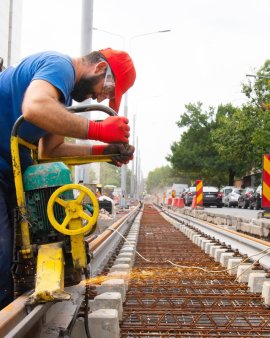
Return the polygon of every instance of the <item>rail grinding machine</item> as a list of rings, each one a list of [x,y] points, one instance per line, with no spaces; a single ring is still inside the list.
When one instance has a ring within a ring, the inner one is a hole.
[[[16,213],[14,229],[14,259],[13,272],[16,296],[27,290],[35,288],[29,299],[29,303],[33,303],[69,299],[70,295],[64,291],[64,287],[79,283],[82,279],[83,274],[88,275],[88,264],[90,260],[89,250],[84,238],[95,230],[99,211],[99,205],[94,193],[84,186],[72,183],[71,166],[95,162],[111,162],[111,156],[68,157],[48,159],[38,158],[38,147],[27,142],[18,136],[19,129],[24,120],[22,115],[14,125],[11,138],[11,151],[18,208]],[[72,113],[91,111],[101,111],[111,115],[117,115],[112,109],[101,105],[69,107],[68,110]],[[33,165],[29,166],[22,175],[19,151],[20,146],[27,147],[31,152],[33,160]]]

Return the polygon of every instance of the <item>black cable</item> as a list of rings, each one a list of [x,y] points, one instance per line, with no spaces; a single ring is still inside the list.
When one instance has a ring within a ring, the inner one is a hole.
[[[89,282],[90,278],[90,274],[87,268],[84,268],[85,280],[86,285],[85,288],[85,300],[84,317],[84,325],[87,338],[91,338],[90,331],[89,332],[88,314],[89,298],[90,286]]]

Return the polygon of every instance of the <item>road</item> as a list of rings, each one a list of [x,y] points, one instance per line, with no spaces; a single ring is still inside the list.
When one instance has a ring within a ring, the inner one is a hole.
[[[231,208],[225,207],[221,208],[211,207],[205,207],[205,209],[207,212],[211,212],[221,214],[225,214],[235,216],[243,217],[252,219],[253,218],[258,218],[258,213],[260,213],[263,211],[261,210],[251,210],[247,209]]]

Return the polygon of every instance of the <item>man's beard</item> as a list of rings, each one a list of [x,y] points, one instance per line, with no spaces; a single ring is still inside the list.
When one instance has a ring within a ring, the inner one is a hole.
[[[75,101],[80,102],[84,101],[90,94],[92,95],[92,99],[96,99],[96,96],[94,90],[94,86],[99,83],[100,79],[104,77],[105,73],[104,74],[98,75],[94,75],[86,77],[82,77],[74,86],[72,93],[71,91],[71,96]]]

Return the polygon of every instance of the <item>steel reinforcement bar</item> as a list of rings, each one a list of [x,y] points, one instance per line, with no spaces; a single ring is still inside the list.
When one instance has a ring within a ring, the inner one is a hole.
[[[129,287],[123,307],[123,319],[121,325],[121,337],[171,337],[188,337],[192,338],[213,337],[270,337],[270,311],[264,304],[260,294],[251,293],[246,283],[239,283],[234,276],[225,271],[223,267],[180,231],[161,215],[162,211],[156,209],[151,205],[146,205],[142,214],[137,250],[140,254],[136,258],[129,280]],[[237,241],[243,243],[243,237],[239,237]]]

